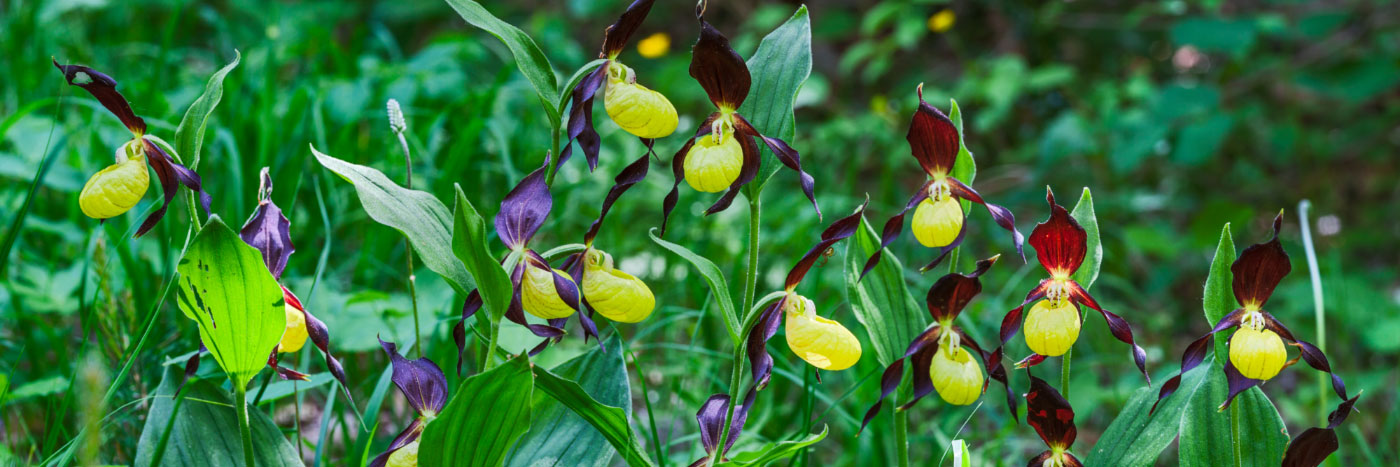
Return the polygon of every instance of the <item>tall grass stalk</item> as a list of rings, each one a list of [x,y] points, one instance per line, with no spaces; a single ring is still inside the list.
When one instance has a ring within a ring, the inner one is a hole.
[[[1326,352],[1326,332],[1324,298],[1321,277],[1314,243],[1312,238],[1308,214],[1311,206],[1310,200],[1304,199],[1299,202],[1298,207],[1301,234],[1307,262],[1309,269],[1313,298],[1317,348],[1321,351]],[[1328,423],[1328,374],[1321,372],[1317,372],[1319,422],[1324,425]]]
[[[405,136],[406,126],[406,121],[399,103],[396,99],[389,99],[386,104],[389,124],[398,141],[403,153],[406,173],[405,182],[405,188],[412,190],[412,162],[410,149]],[[404,238],[409,288],[414,321],[415,341],[415,349],[417,358],[423,358],[423,349],[418,302],[416,290],[416,278],[413,260],[414,251],[406,234]]]

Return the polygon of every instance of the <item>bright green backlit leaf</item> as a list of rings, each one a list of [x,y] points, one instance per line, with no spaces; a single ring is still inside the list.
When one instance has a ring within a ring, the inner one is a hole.
[[[235,56],[234,60],[213,74],[207,83],[203,92],[190,106],[176,129],[175,148],[178,155],[188,161],[188,166],[191,170],[196,169],[200,161],[202,145],[207,124],[210,116],[221,100],[225,78],[240,63],[241,53],[235,49]]]
[[[793,108],[795,98],[810,74],[812,66],[811,37],[811,25],[806,7],[802,6],[784,23],[765,37],[747,63],[752,79],[751,93],[737,111],[766,136],[782,139],[795,147],[799,147],[794,140],[796,135]],[[760,142],[762,156],[760,170],[754,182],[746,186],[746,194],[751,196],[763,187],[771,176],[782,167],[770,150]],[[797,187],[795,175],[793,187]]]
[[[451,392],[452,398],[438,416],[425,429],[420,440],[419,461],[423,467],[450,466],[501,466],[508,451],[530,426],[533,379],[531,375],[531,364],[524,354],[488,371],[474,375],[464,380]]]
[[[1096,218],[1091,191],[1086,186],[1079,201],[1073,209],[1070,215],[1087,231],[1086,252],[1084,261],[1080,268],[1071,278],[1087,289],[1095,282],[1100,272],[1103,255],[1099,226]]]
[[[824,424],[821,432],[796,440],[775,442],[769,443],[757,449],[731,455],[730,460],[718,465],[733,466],[755,467],[771,465],[788,458],[800,452],[804,449],[824,439],[828,434],[828,427]]]

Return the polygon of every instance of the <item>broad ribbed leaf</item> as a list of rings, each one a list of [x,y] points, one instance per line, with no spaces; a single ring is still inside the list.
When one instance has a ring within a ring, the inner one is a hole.
[[[460,185],[455,185],[456,195],[456,205],[454,215],[453,250],[475,281],[491,321],[496,323],[504,315],[512,297],[512,285],[509,277],[500,264],[491,254],[487,246],[487,238],[490,232],[483,218],[466,197]]]
[[[467,378],[452,391],[453,397],[441,413],[427,426],[422,435],[419,451],[419,462],[423,467],[451,466],[501,466],[507,452],[530,426],[533,382],[528,357],[521,355],[496,368]]]
[[[475,288],[475,284],[461,261],[453,254],[452,241],[453,215],[445,205],[429,193],[403,188],[389,179],[381,172],[372,168],[346,162],[319,152],[313,147],[312,152],[321,164],[351,183],[355,188],[362,205],[371,218],[379,223],[393,228],[403,233],[426,266],[443,277],[458,292],[464,294]]]
[[[730,461],[718,464],[728,466],[766,466],[788,458],[808,447],[824,439],[828,433],[828,427],[824,425],[821,433],[811,434],[801,439],[769,443],[759,448],[730,456]]]
[[[608,466],[616,450],[630,466],[654,466],[645,453],[634,431],[628,423],[630,411],[630,389],[620,340],[615,336],[606,342],[605,349],[596,348],[551,370],[535,367],[536,387],[533,409],[534,418],[529,433],[516,445],[507,464],[513,466],[555,465]],[[604,443],[611,444],[615,449],[605,448]]]
[[[1086,255],[1080,268],[1071,278],[1087,290],[1096,280],[1099,274],[1103,257],[1103,250],[1101,242],[1099,227],[1096,217],[1091,193],[1089,188],[1085,187],[1079,201],[1071,212],[1071,216],[1085,229],[1087,235],[1086,242]]]
[[[209,380],[194,380],[183,387],[184,398],[170,428],[170,434],[160,466],[183,467],[197,466],[224,467],[245,466],[237,417],[230,395]],[[139,441],[134,465],[150,466],[155,458],[154,450],[171,419],[175,403],[173,396],[184,377],[179,366],[166,366],[163,378],[154,395]],[[263,411],[250,408],[248,412],[257,465],[267,467],[303,465],[294,446],[290,444],[279,428]]]
[[[203,92],[190,106],[176,129],[175,146],[177,153],[183,160],[188,161],[187,167],[192,170],[196,170],[201,159],[201,151],[207,123],[210,116],[221,100],[223,93],[223,82],[227,75],[240,63],[241,53],[235,49],[235,56],[234,60],[213,74],[208,81]]]
[[[763,135],[784,140],[793,145],[796,134],[793,107],[796,96],[809,76],[812,68],[811,35],[811,25],[806,7],[802,6],[783,24],[763,38],[758,48],[746,63],[751,75],[752,84],[748,97],[739,108],[739,114],[743,116]],[[746,193],[751,195],[760,191],[770,177],[780,169],[781,164],[766,146],[760,145],[762,155],[760,170],[755,182],[746,186]]]
[[[266,365],[269,355],[280,339],[285,329],[285,304],[281,287],[266,268],[259,252],[245,242],[215,214],[196,237],[179,263],[178,306],[186,317],[197,322],[201,341],[235,385],[245,386]]]
[[[973,155],[967,148],[965,134],[963,130],[963,121],[960,109],[956,101],[950,99],[950,109],[948,116],[958,130],[959,142],[959,150],[951,172],[951,176],[969,186],[973,185],[977,172],[975,159]],[[970,212],[972,204],[967,200],[960,200],[964,214]],[[956,262],[951,266],[956,268]]]
[[[847,244],[845,258],[845,273],[847,297],[857,318],[867,330],[881,366],[887,366],[903,355],[908,345],[929,323],[930,318],[908,289],[904,276],[903,264],[891,252],[885,251],[881,262],[867,275],[862,279],[861,274],[865,261],[879,248],[880,242],[879,236],[863,218],[861,226]]]
[[[1153,465],[1158,456],[1177,437],[1184,409],[1188,400],[1206,378],[1209,365],[1202,365],[1187,373],[1183,378],[1180,388],[1174,396],[1163,400],[1154,413],[1148,413],[1156,399],[1161,386],[1138,388],[1123,409],[1103,433],[1086,458],[1085,465],[1144,466]]]
[[[1233,274],[1231,268],[1236,256],[1236,252],[1228,222],[1222,229],[1221,235],[1204,288],[1203,309],[1208,322],[1207,329],[1211,328],[1222,318],[1233,310],[1236,305],[1232,289]],[[1214,349],[1216,361],[1224,361],[1229,357],[1227,344],[1230,332],[1216,333]]]
[[[1280,464],[1289,441],[1287,430],[1275,407],[1259,387],[1250,388],[1237,397],[1230,408],[1223,411],[1217,409],[1228,396],[1228,386],[1224,372],[1218,364],[1211,363],[1208,380],[1192,395],[1181,420],[1181,431],[1179,455],[1179,466],[1218,466],[1222,465],[1271,466]],[[1241,458],[1239,463],[1235,462],[1231,434],[1231,421],[1236,405],[1240,414]]]
[[[534,88],[554,128],[560,127],[560,115],[556,103],[559,93],[552,65],[533,39],[518,28],[494,16],[480,4],[471,0],[447,0],[448,4],[468,23],[491,34],[504,43],[511,52],[517,66]]]
[[[680,256],[692,264],[708,283],[715,299],[722,312],[724,323],[730,334],[732,340],[737,345],[740,338],[739,329],[741,325],[725,278],[720,269],[711,261],[694,253],[685,247],[663,240],[656,236],[654,228],[648,234],[654,242]]]

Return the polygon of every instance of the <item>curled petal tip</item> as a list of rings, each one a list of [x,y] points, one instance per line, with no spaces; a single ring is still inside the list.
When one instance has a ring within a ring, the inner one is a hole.
[[[916,86],[916,91],[921,102],[924,100],[923,95],[923,90],[924,84],[925,83],[921,82]]]

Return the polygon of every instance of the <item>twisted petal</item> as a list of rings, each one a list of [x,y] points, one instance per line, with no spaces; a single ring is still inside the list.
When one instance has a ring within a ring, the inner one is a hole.
[[[1246,311],[1242,309],[1236,309],[1219,320],[1212,330],[1191,343],[1183,354],[1181,369],[1178,374],[1166,381],[1159,391],[1159,397],[1149,411],[1149,415],[1153,413],[1162,400],[1174,393],[1179,387],[1183,375],[1196,367],[1203,362],[1212,343],[1214,334],[1239,325]]]
[[[353,403],[353,398],[350,393],[347,378],[342,363],[332,355],[330,348],[330,338],[327,326],[312,313],[303,306],[298,297],[285,287],[283,287],[284,299],[288,306],[296,308],[302,312],[305,322],[305,332],[307,336],[323,356],[330,372],[340,383],[347,399]]]
[[[699,137],[711,134],[712,128],[712,123],[719,117],[719,113],[712,113],[699,126],[694,136],[687,141],[675,154],[672,159],[673,183],[672,189],[664,199],[663,204],[663,219],[660,229],[660,235],[664,236],[669,218],[679,199],[679,186],[685,178],[685,163],[688,155]]]
[[[290,256],[296,250],[290,239],[290,223],[281,210],[271,199],[272,180],[269,172],[265,168],[261,174],[265,195],[260,193],[259,203],[253,214],[240,230],[240,236],[244,242],[259,250],[268,269],[274,277],[280,279]]]
[[[1270,314],[1266,312],[1262,312],[1266,328],[1275,332],[1285,339],[1291,342],[1300,349],[1302,359],[1313,368],[1330,374],[1334,391],[1342,400],[1348,399],[1344,383],[1340,376],[1332,372],[1329,361],[1323,352],[1311,343],[1297,339],[1283,324]]]
[[[140,237],[153,228],[163,217],[169,205],[173,200],[180,186],[183,185],[198,194],[200,205],[206,213],[210,212],[211,197],[203,190],[200,176],[192,170],[174,162],[166,152],[150,140],[143,137],[141,141],[147,154],[146,160],[148,164],[156,173],[161,183],[164,194],[163,204],[146,218],[136,232],[135,237]]]
[[[899,213],[887,220],[882,229],[881,238],[881,247],[875,251],[867,261],[862,270],[861,279],[878,264],[886,247],[897,239],[902,229],[904,216],[910,210],[915,208],[922,201],[928,198],[928,188],[932,181],[926,181],[914,194]]]
[[[1145,368],[1146,352],[1135,343],[1131,328],[1126,320],[1115,314],[1104,310],[1093,298],[1089,293],[1073,280],[1066,280],[1066,285],[1070,295],[1070,300],[1075,303],[1086,306],[1102,314],[1109,326],[1112,335],[1117,339],[1131,346],[1134,360],[1150,387],[1150,377]]]
[[[95,97],[101,104],[122,121],[129,131],[138,136],[144,135],[147,129],[146,124],[142,118],[135,115],[126,99],[116,90],[117,82],[109,76],[85,66],[77,65],[61,65],[53,58],[53,63],[63,74],[68,84],[81,87]]]
[[[427,358],[408,360],[398,353],[396,344],[380,340],[381,346],[391,359],[392,371],[391,379],[410,404],[420,415],[435,414],[440,413],[447,401],[448,391],[444,373],[438,366]]]
[[[751,366],[751,370],[754,386],[758,389],[765,388],[770,379],[773,363],[771,356],[767,352],[767,342],[775,335],[782,316],[781,315],[788,301],[792,299],[791,296],[785,296],[766,308],[756,321],[753,328],[749,330],[746,339],[747,343],[746,350]]]
[[[1037,432],[1040,437],[1049,447],[1067,451],[1073,444],[1078,433],[1074,421],[1075,413],[1067,400],[1056,390],[1043,380],[1031,375],[1031,389],[1025,396],[1028,406],[1027,421]]]
[[[1263,381],[1246,377],[1234,366],[1233,362],[1227,360],[1223,370],[1226,377],[1229,394],[1226,401],[1218,407],[1219,410],[1223,410],[1229,407],[1235,397],[1249,388],[1261,385]]]
[[[731,205],[734,198],[739,194],[742,187],[754,180],[760,167],[759,152],[753,138],[759,135],[735,129],[735,138],[739,141],[742,152],[742,162],[739,175],[730,185],[729,189],[713,204],[705,212],[705,216],[724,211]]]
[[[598,218],[593,222],[585,235],[585,245],[591,245],[599,230],[604,219],[617,199],[630,188],[644,179],[648,173],[649,165],[648,156],[651,152],[652,141],[643,139],[648,148],[648,153],[643,155],[624,168],[615,178],[615,183],[606,195],[602,204]]]
[[[555,166],[555,170],[572,157],[572,142],[577,141],[584,152],[591,171],[597,167],[601,140],[594,126],[592,112],[594,99],[598,90],[604,85],[608,71],[608,64],[605,63],[579,82],[570,94],[570,111],[566,130],[567,140],[561,150]]]
[[[525,269],[521,284],[522,303],[526,312],[544,319],[557,319],[566,318],[579,310],[580,294],[576,284],[564,271],[552,268],[543,259],[531,251],[525,262]]]
[[[1052,277],[1068,277],[1078,270],[1084,259],[1087,248],[1087,234],[1084,228],[1061,206],[1056,203],[1052,191],[1047,187],[1047,201],[1051,209],[1051,215],[1045,222],[1039,223],[1031,233],[1030,242],[1035,249],[1041,265]]]
[[[1238,302],[1243,306],[1252,305],[1256,308],[1262,308],[1281,279],[1291,271],[1290,261],[1279,240],[1278,236],[1281,226],[1283,215],[1281,211],[1273,223],[1273,235],[1269,241],[1253,245],[1245,249],[1231,267],[1233,275],[1232,288]]]
[[[1325,428],[1309,428],[1293,440],[1289,445],[1282,462],[1283,467],[1314,467],[1319,465],[1332,453],[1339,449],[1339,441],[1334,430],[1343,422],[1352,410],[1360,395],[1354,397],[1343,401],[1328,417],[1329,423]]]
[[[789,290],[794,289],[805,277],[817,260],[830,248],[836,243],[853,235],[859,227],[863,212],[868,204],[868,200],[856,208],[853,213],[834,222],[821,233],[821,240],[804,254],[789,272],[785,280],[785,287]]]
[[[1024,236],[1015,228],[1015,217],[1009,209],[992,203],[985,202],[979,193],[969,186],[953,177],[948,177],[947,180],[953,195],[958,198],[967,200],[984,206],[997,224],[1004,229],[1012,233],[1013,239],[1013,246],[1024,261]]]
[[[800,154],[786,142],[780,139],[763,135],[746,120],[741,115],[735,114],[736,125],[748,132],[758,136],[784,166],[798,173],[799,177],[800,187],[813,206],[820,220],[821,212],[814,195],[814,178],[802,169]]]
[[[553,200],[548,186],[545,182],[546,173],[549,169],[549,159],[547,155],[544,165],[523,178],[506,196],[501,203],[500,210],[494,222],[497,233],[504,244],[511,249],[519,249],[525,246],[542,225],[552,209]]]

